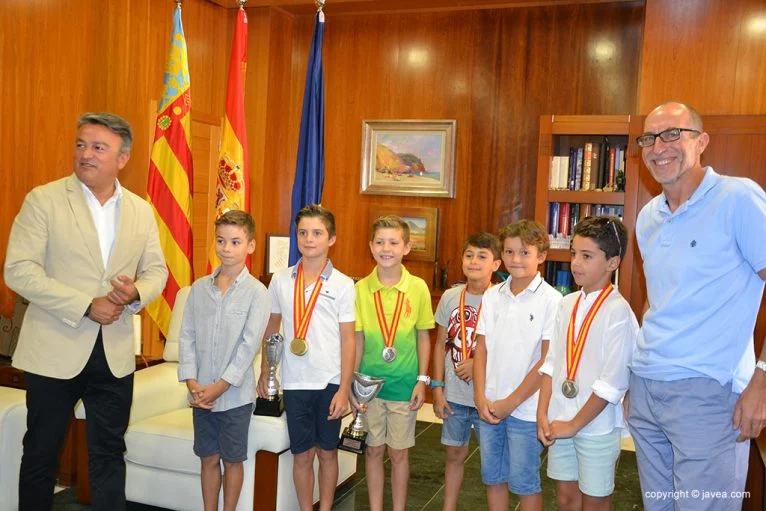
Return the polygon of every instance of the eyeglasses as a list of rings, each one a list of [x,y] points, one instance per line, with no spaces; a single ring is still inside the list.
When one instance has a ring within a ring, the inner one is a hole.
[[[618,246],[618,255],[622,255],[622,245],[620,239],[620,237],[616,223],[616,222],[610,219],[608,223],[612,225],[613,230]]]
[[[656,134],[648,133],[638,136],[636,140],[639,146],[643,148],[654,146],[657,136],[665,143],[673,142],[680,139],[682,132],[691,132],[697,134],[702,134],[699,130],[683,128],[670,128]]]

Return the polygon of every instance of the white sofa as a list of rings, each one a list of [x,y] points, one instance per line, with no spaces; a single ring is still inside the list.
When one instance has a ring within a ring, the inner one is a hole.
[[[26,419],[27,411],[26,406],[25,391],[8,387],[0,387],[0,511],[16,511],[18,507],[18,495],[19,473],[22,454],[22,442],[26,429]]]
[[[196,510],[201,509],[200,462],[193,452],[192,410],[189,406],[186,385],[177,381],[178,339],[183,308],[190,288],[184,288],[178,293],[163,357],[166,362],[135,372],[134,395],[129,424],[125,437],[126,445],[126,494],[129,501],[147,504],[175,510]],[[293,457],[289,450],[289,440],[285,417],[252,416],[248,439],[248,459],[244,464],[244,482],[236,510],[297,510],[298,506],[292,475]],[[351,478],[356,471],[356,455],[339,450],[339,484]],[[79,485],[90,483],[81,475],[84,463],[78,463],[78,495],[86,495]],[[76,410],[77,419],[83,419],[85,415],[81,403]],[[260,371],[260,354],[255,360],[256,380]],[[318,502],[318,485],[315,480],[314,502]],[[86,453],[84,444],[78,451],[78,455]],[[344,427],[351,419],[350,414],[344,421]]]

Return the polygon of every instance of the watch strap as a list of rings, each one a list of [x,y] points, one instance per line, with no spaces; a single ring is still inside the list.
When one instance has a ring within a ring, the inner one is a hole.
[[[760,360],[758,360],[755,366],[756,368],[766,372],[766,361]]]

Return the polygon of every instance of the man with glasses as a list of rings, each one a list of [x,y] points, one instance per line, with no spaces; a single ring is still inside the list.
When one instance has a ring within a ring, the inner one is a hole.
[[[632,364],[628,422],[635,442],[645,510],[686,509],[741,509],[749,452],[749,439],[757,436],[766,423],[766,348],[755,365],[753,333],[766,278],[766,194],[753,180],[719,175],[710,167],[701,167],[701,155],[710,141],[698,112],[688,105],[672,102],[657,106],[645,119],[643,135],[637,138],[645,164],[664,191],[641,209],[636,226],[636,237],[644,263],[648,300]]]

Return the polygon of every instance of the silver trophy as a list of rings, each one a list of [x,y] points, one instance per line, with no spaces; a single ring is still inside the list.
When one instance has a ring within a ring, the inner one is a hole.
[[[367,434],[364,430],[362,417],[364,413],[359,410],[354,421],[344,429],[337,448],[358,454],[364,454]],[[372,401],[380,391],[384,383],[384,379],[368,376],[354,371],[351,390],[356,400],[359,405],[365,405]]]
[[[284,350],[284,339],[281,334],[275,333],[268,337],[263,343],[263,351],[262,356],[265,356],[268,368],[267,393],[267,398],[257,397],[254,415],[272,416],[277,417],[281,415],[284,410],[284,404],[279,392],[279,383],[276,374],[276,369],[282,358]]]

